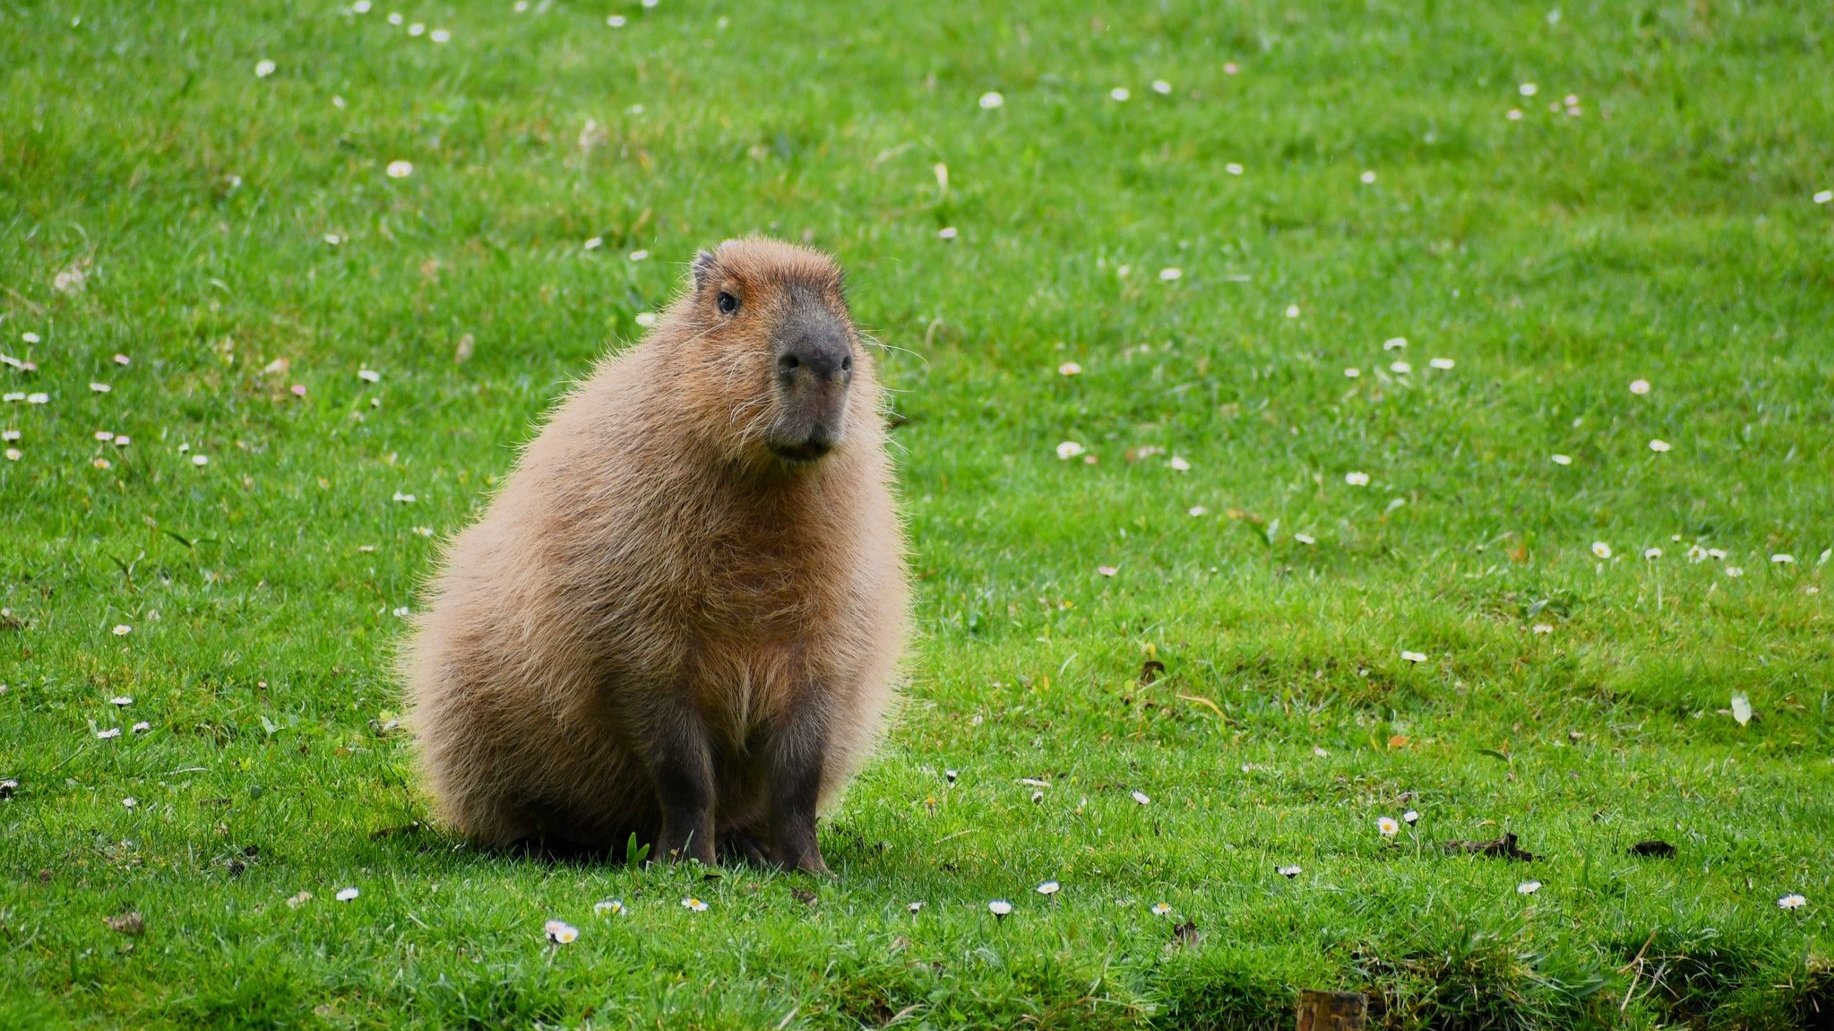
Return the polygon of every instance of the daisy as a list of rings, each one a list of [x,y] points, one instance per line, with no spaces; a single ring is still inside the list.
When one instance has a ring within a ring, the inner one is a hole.
[[[1153,915],[1162,917],[1170,913],[1173,907],[1169,903],[1163,902],[1158,902],[1153,905],[1150,910]]]
[[[1224,166],[1227,173],[1234,176],[1242,176],[1245,172],[1245,168],[1241,163],[1230,162]]]
[[[114,626],[112,632],[115,636],[125,636],[131,633],[133,628],[131,626],[123,624]]]
[[[1638,379],[1632,381],[1629,385],[1629,391],[1634,395],[1643,396],[1649,394],[1651,389],[1651,384],[1646,379]]]
[[[386,173],[389,178],[402,179],[409,177],[413,172],[414,168],[411,162],[404,160],[396,160],[389,163],[386,167]]]
[[[1792,893],[1781,897],[1776,901],[1779,908],[1787,910],[1799,909],[1806,906],[1806,899],[1802,894]]]
[[[937,234],[939,239],[946,241],[951,241],[956,239],[958,235],[957,229],[952,226],[948,226],[940,228]]]
[[[123,695],[110,698],[110,704],[120,707],[126,707],[132,705],[134,701],[133,697]]]
[[[1410,374],[1413,368],[1409,362],[1399,360],[1391,363],[1390,367],[1391,371],[1397,374],[1402,375]]]
[[[1542,886],[1541,882],[1533,880],[1529,880],[1519,884],[1516,889],[1519,894],[1526,895],[1531,895],[1538,891]]]
[[[1058,881],[1054,880],[1048,880],[1038,885],[1034,890],[1037,894],[1049,896],[1057,894],[1060,890],[1060,885]]]
[[[1009,901],[1001,899],[998,899],[988,902],[988,910],[998,918],[1002,919],[1011,913],[1013,908]]]
[[[920,901],[913,901],[907,904],[907,911],[914,915],[918,913],[924,907],[924,902]]]
[[[1407,825],[1412,826],[1416,824],[1420,818],[1420,814],[1414,810],[1409,810],[1402,815],[1402,821]]]
[[[1551,461],[1555,464],[1563,466],[1570,466],[1573,460],[1570,456],[1556,453],[1550,456]]]
[[[982,110],[993,110],[1002,107],[1005,99],[999,92],[989,91],[980,96],[978,103]]]
[[[1441,357],[1430,358],[1429,364],[1432,368],[1443,371],[1453,369],[1456,363],[1453,359]]]
[[[1424,653],[1415,651],[1403,650],[1400,657],[1405,661],[1412,663],[1422,663],[1427,661],[1428,656]]]
[[[267,59],[261,59],[255,66],[254,72],[258,78],[264,78],[270,76],[276,69],[276,65],[274,61]]]
[[[1551,624],[1539,623],[1532,626],[1532,632],[1537,635],[1548,635],[1552,633],[1554,628]]]
[[[681,904],[685,909],[694,912],[705,912],[708,908],[708,903],[696,897],[691,896],[682,899]]]
[[[1142,791],[1134,790],[1131,794],[1132,799],[1142,806],[1149,805],[1151,801],[1150,797]]]
[[[302,890],[293,896],[289,897],[286,901],[289,908],[297,908],[309,901],[315,896],[309,891]]]
[[[360,368],[357,374],[359,379],[372,384],[379,382],[381,377],[379,371],[366,368]]]
[[[549,920],[544,924],[544,929],[547,940],[552,944],[569,944],[577,939],[579,932],[577,928],[560,920]]]
[[[1359,177],[1360,181],[1366,185],[1374,184],[1377,180],[1377,173],[1372,170],[1365,170]]]
[[[358,897],[360,893],[359,889],[353,886],[344,888],[338,891],[335,895],[336,900],[342,902],[348,902]]]
[[[1068,377],[1072,377],[1081,374],[1083,368],[1077,363],[1072,361],[1063,363],[1058,367],[1058,371],[1061,376]]]
[[[1770,559],[1773,564],[1783,565],[1790,564],[1794,564],[1796,560],[1793,555],[1786,553],[1778,553],[1771,555]]]
[[[1111,99],[1118,102],[1124,102],[1130,99],[1131,94],[1129,89],[1125,87],[1115,87],[1110,92]]]
[[[1663,553],[1661,547],[1652,547],[1644,549],[1643,556],[1646,560],[1652,560],[1659,559]]]
[[[1169,95],[1173,92],[1173,88],[1171,84],[1165,80],[1154,80],[1151,85],[1153,92],[1162,96]]]
[[[95,737],[102,740],[112,739],[120,736],[122,732],[119,727],[115,727],[95,731]]]
[[[1608,543],[1601,541],[1596,541],[1591,545],[1591,550],[1594,555],[1601,559],[1608,559],[1612,557],[1612,550]]]
[[[1160,270],[1159,277],[1161,281],[1169,282],[1179,280],[1182,276],[1182,269],[1175,267],[1167,267]]]
[[[1401,825],[1391,817],[1383,816],[1378,819],[1377,824],[1379,833],[1386,838],[1391,838],[1397,835]]]
[[[1069,460],[1084,454],[1086,449],[1077,441],[1063,441],[1056,446],[1056,453],[1060,460]]]
[[[140,721],[132,724],[131,731],[136,734],[142,734],[150,732],[151,728],[150,723],[146,721]]]
[[[1396,337],[1385,340],[1383,344],[1383,349],[1388,351],[1406,349],[1408,342],[1405,337]]]
[[[1277,873],[1282,876],[1290,879],[1296,877],[1302,872],[1302,868],[1297,865],[1286,865],[1277,867]]]
[[[1191,468],[1190,462],[1180,456],[1174,455],[1170,459],[1168,464],[1173,471],[1182,472],[1188,472]]]
[[[1648,444],[1649,449],[1653,452],[1660,453],[1668,453],[1671,449],[1671,445],[1666,441],[1659,439],[1651,439]]]
[[[1359,471],[1351,471],[1344,474],[1344,481],[1347,485],[1360,487],[1369,485],[1370,478],[1367,473]]]
[[[1315,544],[1316,540],[1312,535],[1304,533],[1294,533],[1294,540],[1302,544],[1310,546]]]

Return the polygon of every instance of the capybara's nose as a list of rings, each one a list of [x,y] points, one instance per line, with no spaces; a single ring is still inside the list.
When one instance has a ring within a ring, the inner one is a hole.
[[[836,330],[818,330],[799,334],[788,341],[778,356],[778,373],[788,381],[807,375],[819,382],[839,380],[844,383],[851,378],[852,356],[846,338]]]

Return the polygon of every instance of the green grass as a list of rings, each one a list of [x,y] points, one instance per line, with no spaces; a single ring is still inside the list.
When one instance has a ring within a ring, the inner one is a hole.
[[[1834,625],[1826,550],[1834,545],[1834,203],[1834,83],[1826,7],[1806,2],[1395,3],[1050,4],[1008,13],[955,2],[796,9],[778,4],[400,4],[448,44],[324,3],[25,2],[0,5],[0,351],[38,370],[0,369],[0,387],[50,397],[0,406],[21,457],[0,463],[0,775],[21,783],[0,814],[0,1026],[869,1026],[1286,1027],[1301,987],[1368,991],[1386,1028],[1825,1027],[1834,1019]],[[847,265],[857,317],[881,339],[919,598],[905,713],[822,835],[838,879],[563,865],[470,852],[423,821],[389,660],[441,538],[469,520],[546,404],[673,291],[696,247],[753,230],[818,243]],[[1445,855],[1442,843],[1511,831],[1540,861]],[[1420,824],[1384,841],[1375,821],[1413,808]],[[547,918],[579,924],[577,943],[547,947]],[[1674,859],[1626,856],[1640,838],[1672,841]],[[103,919],[133,910],[145,934],[115,933]],[[1073,439],[1099,463],[1057,459]]]

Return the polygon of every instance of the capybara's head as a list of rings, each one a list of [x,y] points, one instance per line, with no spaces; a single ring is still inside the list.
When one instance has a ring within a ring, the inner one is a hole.
[[[842,272],[832,259],[814,250],[765,239],[729,240],[694,260],[692,291],[670,314],[684,321],[690,363],[704,375],[692,404],[725,409],[703,411],[711,419],[727,417],[721,431],[745,457],[793,467],[808,466],[843,445],[860,420],[872,417],[871,372],[844,297]]]

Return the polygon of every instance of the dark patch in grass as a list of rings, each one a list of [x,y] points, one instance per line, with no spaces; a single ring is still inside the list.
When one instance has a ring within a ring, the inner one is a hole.
[[[1641,857],[1673,858],[1677,853],[1677,849],[1673,844],[1657,839],[1651,839],[1638,842],[1629,847],[1627,851],[1630,856]]]

